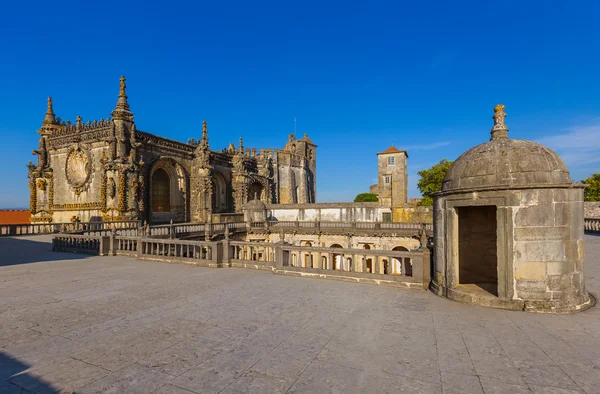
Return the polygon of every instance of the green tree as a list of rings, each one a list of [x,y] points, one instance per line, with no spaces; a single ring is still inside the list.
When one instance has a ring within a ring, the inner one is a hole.
[[[443,181],[447,171],[453,162],[446,159],[442,159],[440,162],[428,169],[419,171],[418,174],[420,177],[417,186],[424,198],[418,204],[422,206],[433,206],[433,199],[431,195],[436,192],[441,191]]]
[[[360,193],[355,197],[354,202],[378,202],[378,198],[376,194],[372,193]]]
[[[593,174],[592,176],[580,182],[589,185],[584,191],[584,201],[600,201],[600,174]]]

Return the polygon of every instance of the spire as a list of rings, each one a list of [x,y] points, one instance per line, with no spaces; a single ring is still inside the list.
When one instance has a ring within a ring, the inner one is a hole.
[[[200,146],[207,148],[209,147],[208,141],[209,139],[207,136],[208,131],[207,128],[207,123],[204,119],[203,124],[202,135],[201,142]]]
[[[127,98],[125,90],[126,88],[126,82],[125,84],[126,78],[123,76],[121,76],[120,81],[120,90],[119,97],[123,97]]]
[[[53,109],[52,98],[48,96],[47,103],[47,110],[45,118],[43,121],[43,125],[50,124],[57,124],[57,123]]]
[[[491,140],[502,139],[508,139],[508,126],[504,125],[504,120],[507,114],[504,112],[505,106],[502,104],[497,104],[494,109],[495,114],[491,117],[494,119],[494,125],[491,131]]]
[[[126,88],[126,78],[123,76],[121,76],[120,81],[120,89],[118,97],[117,106],[116,104],[117,109],[120,109],[129,110],[129,105],[127,101]]]
[[[239,153],[242,153],[242,155],[244,151],[243,144],[243,140],[241,136],[239,139]]]
[[[129,105],[127,101],[128,96],[126,94],[126,82],[125,84],[126,78],[123,76],[121,76],[120,81],[120,89],[117,102],[115,110],[112,112],[113,118],[118,119],[122,119],[132,121],[134,115],[130,111]]]

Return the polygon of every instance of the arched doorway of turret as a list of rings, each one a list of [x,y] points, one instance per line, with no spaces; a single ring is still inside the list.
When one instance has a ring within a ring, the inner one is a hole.
[[[183,166],[170,158],[161,158],[154,163],[150,169],[149,196],[149,219],[151,223],[166,223],[172,220],[175,222],[182,222],[186,221],[187,213],[187,200],[188,176]]]

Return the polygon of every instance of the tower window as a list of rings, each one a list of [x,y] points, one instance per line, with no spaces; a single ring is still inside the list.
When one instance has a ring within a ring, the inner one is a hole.
[[[395,163],[395,157],[388,157],[388,165],[394,165]]]
[[[390,182],[390,176],[385,176],[384,178],[384,182],[387,184],[391,183]]]

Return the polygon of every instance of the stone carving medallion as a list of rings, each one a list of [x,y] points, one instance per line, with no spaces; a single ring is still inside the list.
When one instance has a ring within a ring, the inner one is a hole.
[[[72,187],[76,189],[76,192],[82,188],[87,182],[89,178],[91,165],[89,156],[86,152],[79,148],[77,149],[73,149],[68,155],[66,163],[66,174],[67,180]]]

